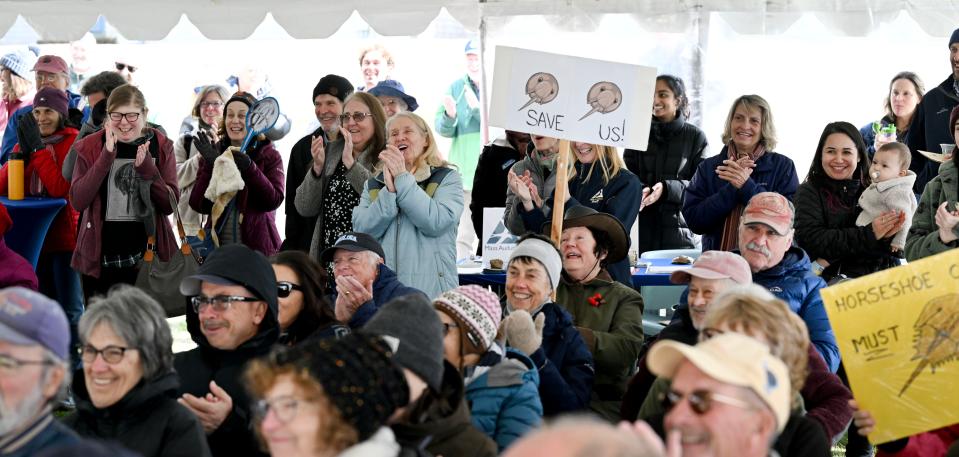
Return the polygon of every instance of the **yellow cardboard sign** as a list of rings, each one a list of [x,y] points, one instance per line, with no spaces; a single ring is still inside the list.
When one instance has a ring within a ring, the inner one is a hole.
[[[959,396],[956,392],[959,371],[959,248],[950,251],[823,289],[821,293],[831,324],[835,332],[841,355],[854,395],[861,407],[872,412],[877,424],[869,439],[874,443],[881,443],[959,422]]]

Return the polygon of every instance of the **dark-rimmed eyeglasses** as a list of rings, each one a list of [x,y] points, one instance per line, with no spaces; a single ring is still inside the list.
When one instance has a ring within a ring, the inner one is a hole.
[[[209,102],[201,102],[199,105],[201,109],[213,108],[217,108],[218,109],[222,107],[223,103],[219,101],[213,101]]]
[[[124,63],[116,62],[115,67],[117,71],[122,71],[127,68],[129,72],[132,73],[136,72],[137,69],[138,68]]]
[[[111,112],[108,113],[111,120],[118,122],[125,118],[129,122],[136,122],[138,119],[141,113],[137,112],[119,113],[121,112]]]
[[[299,285],[291,282],[285,281],[277,281],[278,297],[281,298],[285,298],[289,297],[294,290],[298,291],[302,291],[302,287]]]
[[[11,373],[17,371],[24,366],[31,365],[53,365],[54,362],[47,360],[24,360],[5,354],[0,354],[0,372],[6,372]]]
[[[212,305],[212,309],[217,312],[225,312],[229,310],[234,302],[256,302],[261,301],[259,298],[253,297],[218,295],[213,297],[209,297],[198,295],[191,298],[191,303],[195,312],[200,313],[209,306]]]
[[[344,113],[339,116],[339,121],[340,119],[341,124],[346,124],[351,118],[356,123],[361,123],[366,117],[371,116],[371,113],[354,112],[352,113]]]
[[[663,406],[668,413],[685,398],[689,403],[690,409],[697,415],[703,415],[709,412],[713,406],[714,402],[721,403],[744,409],[753,409],[752,405],[741,399],[710,391],[706,390],[695,390],[688,394],[683,394],[673,390],[670,390],[662,396]]]
[[[303,399],[288,395],[284,395],[269,400],[263,399],[256,401],[253,407],[254,418],[258,421],[263,421],[272,410],[278,420],[283,423],[287,423],[293,420],[296,416],[299,404],[302,402],[311,402],[314,400],[308,399]]]
[[[123,358],[126,351],[134,348],[121,347],[113,345],[107,346],[102,349],[98,349],[88,344],[81,346],[78,351],[83,362],[88,364],[93,363],[98,355],[102,356],[103,360],[109,364],[118,364]]]

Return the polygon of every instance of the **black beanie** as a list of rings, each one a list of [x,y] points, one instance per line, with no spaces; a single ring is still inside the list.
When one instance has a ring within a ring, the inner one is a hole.
[[[226,115],[226,110],[228,105],[234,101],[238,101],[246,104],[248,108],[251,108],[253,104],[257,102],[257,99],[252,95],[246,92],[238,91],[231,96],[229,100],[226,101],[223,106],[223,110],[222,114],[225,119]]]
[[[395,352],[393,359],[397,364],[412,371],[422,379],[436,392],[440,392],[444,370],[444,353],[442,324],[430,301],[423,294],[410,294],[390,300],[378,310],[362,329],[362,331],[382,336],[389,336],[399,340],[399,345]]]
[[[351,334],[339,339],[323,339],[314,344],[307,344],[295,347],[289,355],[300,359],[298,364],[305,367],[323,388],[327,397],[345,420],[357,429],[360,441],[365,441],[384,425],[392,414],[409,403],[409,388],[402,370],[392,362],[393,352],[384,340],[374,335]]]
[[[312,100],[315,100],[318,95],[327,94],[337,98],[342,102],[354,91],[353,86],[348,80],[338,75],[328,74],[322,78],[314,88]]]
[[[950,47],[955,43],[959,43],[959,28],[955,29],[957,30],[954,30],[950,38],[948,46]]]

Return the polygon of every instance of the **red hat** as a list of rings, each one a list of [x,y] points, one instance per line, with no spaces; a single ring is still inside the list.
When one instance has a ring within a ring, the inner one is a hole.
[[[748,262],[740,255],[724,251],[705,251],[696,259],[691,268],[675,271],[671,274],[670,279],[674,284],[688,284],[692,276],[704,279],[730,279],[739,284],[750,284],[752,280],[752,274]]]
[[[65,61],[60,57],[53,55],[45,55],[38,58],[37,63],[33,66],[33,71],[42,71],[55,74],[58,73],[68,74],[68,67]]]
[[[794,211],[792,203],[782,195],[774,192],[763,192],[753,196],[742,213],[741,224],[746,225],[761,223],[768,226],[774,230],[780,235],[786,235],[793,229]]]

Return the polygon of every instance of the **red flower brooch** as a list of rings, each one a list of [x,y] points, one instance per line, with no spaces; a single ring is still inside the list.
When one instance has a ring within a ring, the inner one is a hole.
[[[605,301],[600,293],[597,292],[592,296],[588,298],[588,302],[591,306],[595,307],[599,307],[605,303]]]

